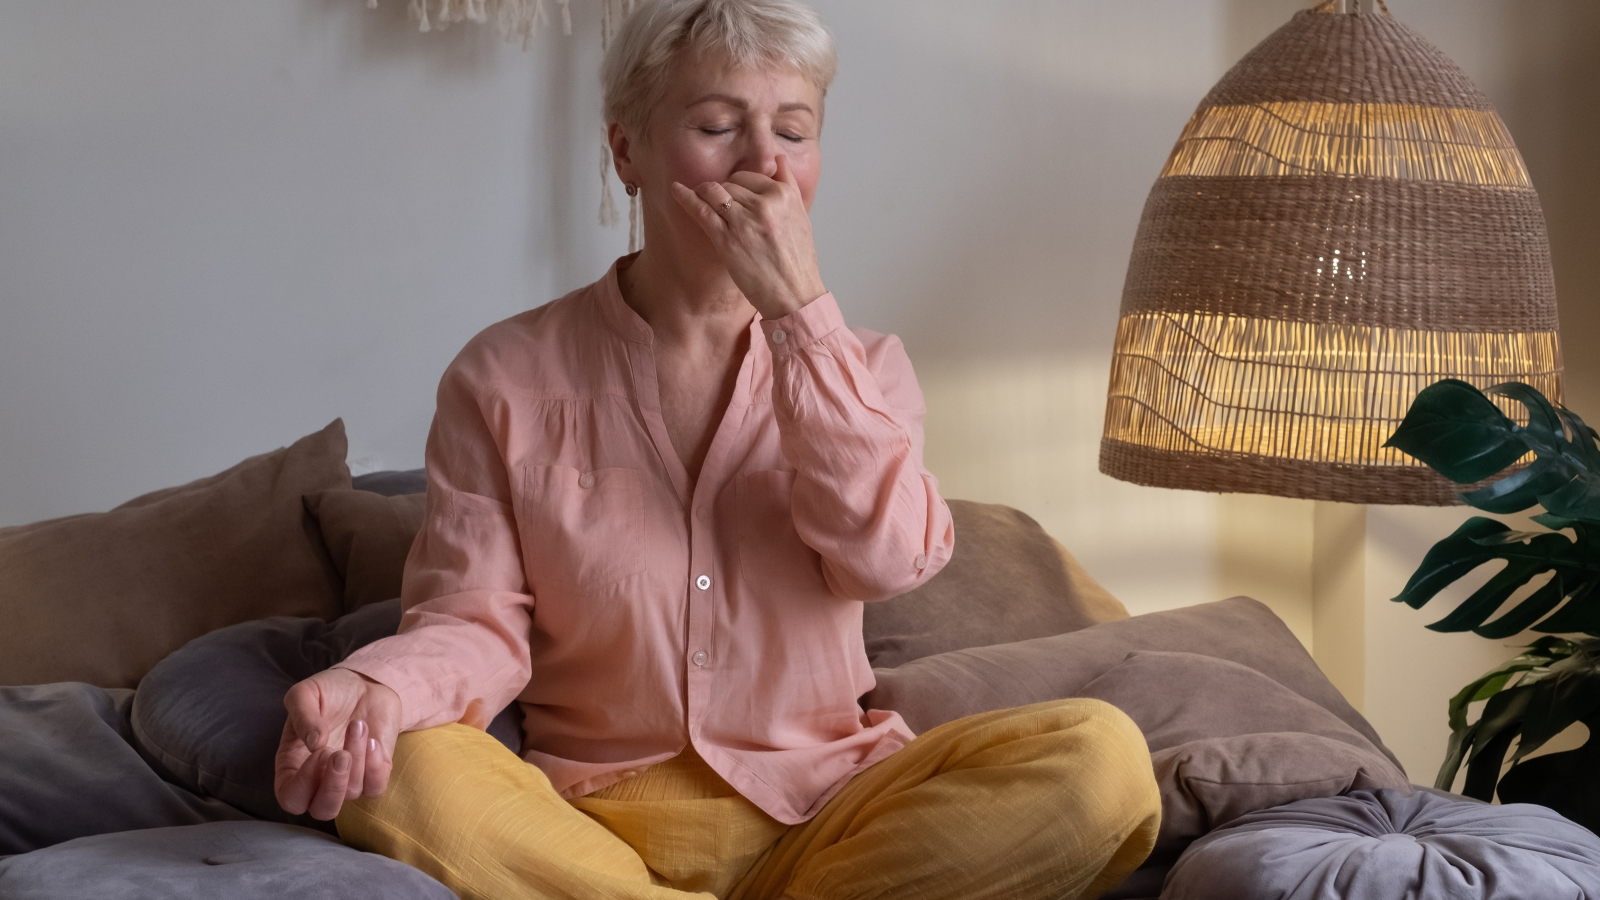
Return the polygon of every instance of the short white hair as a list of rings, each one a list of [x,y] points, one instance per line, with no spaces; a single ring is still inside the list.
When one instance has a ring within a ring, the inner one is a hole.
[[[637,139],[643,139],[652,109],[664,92],[673,66],[684,53],[724,54],[736,67],[757,69],[781,66],[797,70],[825,96],[836,72],[837,56],[833,38],[814,11],[795,0],[646,0],[626,19],[608,49],[600,69],[606,122],[619,122]]]

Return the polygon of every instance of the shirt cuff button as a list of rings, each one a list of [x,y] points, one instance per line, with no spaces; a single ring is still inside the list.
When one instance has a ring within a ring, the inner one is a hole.
[[[579,479],[579,486],[584,489],[592,488],[595,482],[594,474],[590,473],[583,473]]]
[[[919,553],[914,560],[914,567],[919,571],[925,569],[928,563],[928,556]]]
[[[772,332],[771,337],[774,344],[782,345],[787,341],[787,333],[781,329],[777,329]]]

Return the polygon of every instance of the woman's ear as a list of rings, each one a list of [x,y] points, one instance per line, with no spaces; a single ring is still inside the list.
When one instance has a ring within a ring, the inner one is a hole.
[[[622,183],[637,185],[641,183],[640,175],[631,158],[632,143],[621,123],[613,122],[607,124],[607,140],[617,174]]]

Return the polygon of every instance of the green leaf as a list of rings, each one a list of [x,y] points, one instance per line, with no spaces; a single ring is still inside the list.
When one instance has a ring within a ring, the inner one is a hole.
[[[1496,695],[1490,700],[1476,727],[1468,760],[1467,775],[1462,791],[1465,795],[1488,801],[1492,799],[1505,756],[1516,736],[1530,700],[1528,690],[1516,689]]]
[[[1528,411],[1529,419],[1524,440],[1530,444],[1530,449],[1554,449],[1559,441],[1564,440],[1563,421],[1556,407],[1538,390],[1522,382],[1507,382],[1490,387],[1484,394],[1503,396],[1519,401]]]
[[[1479,490],[1462,493],[1459,498],[1466,504],[1490,512],[1505,514],[1519,512],[1538,503],[1542,494],[1559,489],[1571,480],[1571,473],[1559,458],[1539,458],[1534,463]]]
[[[1531,626],[1546,632],[1562,630],[1600,630],[1600,604],[1591,609],[1586,601],[1600,584],[1600,564],[1591,563],[1588,539],[1574,540],[1560,532],[1518,532],[1495,520],[1475,516],[1431,548],[1396,600],[1418,609],[1434,598],[1440,591],[1482,565],[1502,560],[1506,565],[1443,618],[1427,626],[1431,630],[1448,632],[1474,630],[1487,637],[1507,638]],[[1520,589],[1546,572],[1554,572],[1550,582],[1516,603],[1492,623],[1485,624]],[[1555,629],[1556,622],[1567,623],[1567,628]]]
[[[1482,517],[1471,517],[1449,536],[1435,544],[1428,552],[1399,595],[1392,599],[1396,602],[1403,602],[1414,608],[1421,608],[1441,590],[1494,557],[1493,553],[1477,543],[1478,539],[1512,531],[1509,527],[1495,520]]]
[[[1600,524],[1600,473],[1592,471],[1582,471],[1559,487],[1539,494],[1538,501],[1550,513],[1566,519]]]
[[[1533,521],[1550,529],[1558,531],[1571,527],[1580,520],[1566,518],[1547,513],[1530,516]]]
[[[1479,626],[1492,615],[1524,584],[1544,571],[1546,567],[1538,561],[1518,560],[1508,560],[1508,565],[1443,618],[1426,626],[1430,631],[1451,632],[1472,630]]]
[[[1532,627],[1537,631],[1555,634],[1580,632],[1587,634],[1600,633],[1600,605],[1589,602],[1600,583],[1591,576],[1591,580],[1572,591],[1568,603],[1544,621]]]
[[[1472,629],[1476,634],[1489,639],[1505,639],[1521,633],[1556,608],[1567,596],[1562,577],[1558,574],[1552,579],[1499,618]]]
[[[1515,426],[1481,391],[1464,381],[1446,379],[1429,386],[1418,394],[1400,425],[1384,446],[1397,448],[1423,462],[1458,484],[1477,482],[1505,469],[1530,449]]]
[[[1436,775],[1434,788],[1447,791],[1452,790],[1456,774],[1460,768],[1465,756],[1465,748],[1470,746],[1476,730],[1476,725],[1461,728],[1452,732],[1447,747],[1445,759]]]
[[[1516,689],[1531,684],[1530,680],[1550,674],[1546,666],[1570,660],[1579,650],[1580,645],[1562,638],[1545,636],[1525,647],[1520,655],[1496,667],[1462,689],[1449,701],[1449,724],[1451,732],[1444,761],[1436,777],[1435,787],[1449,791],[1462,764],[1467,748],[1473,747],[1478,730],[1478,723],[1468,725],[1466,717],[1470,703],[1491,698],[1514,679],[1518,679]]]
[[[1521,728],[1519,746],[1513,758],[1513,764],[1536,750],[1575,722],[1588,717],[1600,708],[1600,673],[1595,670],[1591,661],[1585,668],[1560,673],[1554,678],[1538,683],[1529,690],[1530,699]]]
[[[1600,436],[1575,413],[1563,407],[1557,407],[1557,414],[1561,418],[1569,445],[1575,453],[1584,468],[1590,471],[1600,471],[1600,446],[1595,445]]]

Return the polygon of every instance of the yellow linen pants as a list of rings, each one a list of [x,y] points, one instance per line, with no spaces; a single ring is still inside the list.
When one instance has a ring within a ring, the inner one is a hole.
[[[1155,843],[1161,803],[1142,734],[1122,712],[1098,700],[1071,699],[970,716],[932,730],[855,777],[809,822],[786,827],[743,798],[690,749],[638,776],[569,802],[560,798],[542,772],[481,731],[455,724],[401,735],[389,787],[382,796],[347,802],[337,820],[339,833],[349,844],[416,866],[468,900],[682,900],[709,895],[730,900],[802,900],[1064,898],[1099,896],[1139,865]]]

